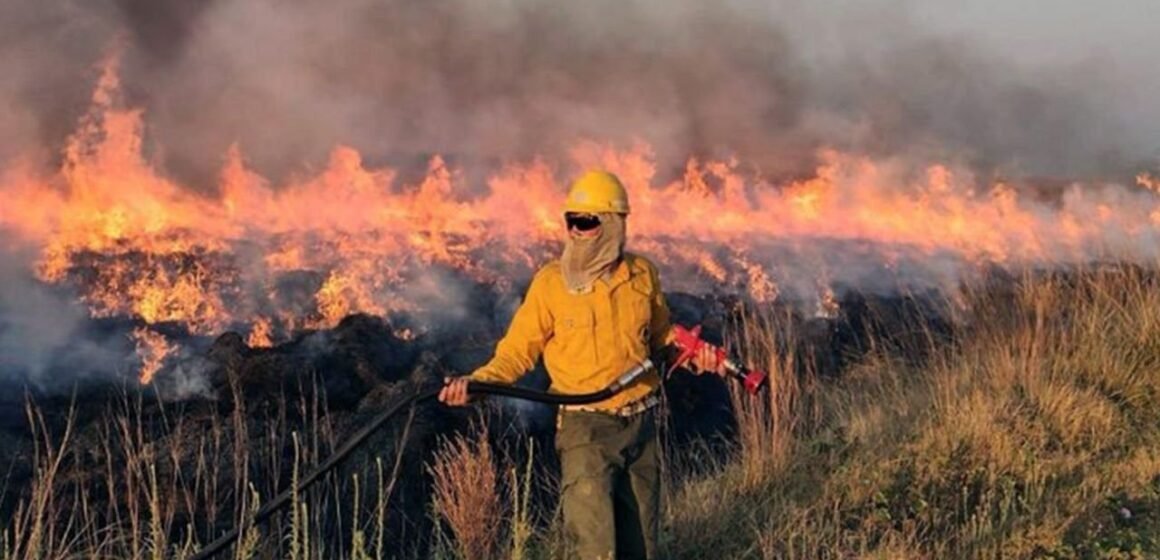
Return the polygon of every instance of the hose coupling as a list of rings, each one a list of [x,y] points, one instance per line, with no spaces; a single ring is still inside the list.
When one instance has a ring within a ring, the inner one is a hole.
[[[654,369],[654,364],[650,359],[646,358],[635,366],[624,373],[610,385],[611,392],[616,393],[628,386],[647,371]]]

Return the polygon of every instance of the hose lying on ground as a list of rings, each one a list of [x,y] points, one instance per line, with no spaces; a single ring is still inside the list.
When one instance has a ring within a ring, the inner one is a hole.
[[[265,504],[252,515],[190,557],[189,560],[206,560],[221,552],[252,526],[262,522],[276,512],[287,505],[295,494],[301,493],[337,466],[384,424],[403,409],[438,396],[443,386],[433,386],[421,389],[373,418],[366,426],[351,435],[349,439],[322,463],[300,479],[297,485],[284,491]],[[590,404],[605,400],[617,394],[644,373],[654,367],[652,362],[646,359],[622,375],[607,387],[592,393],[568,395],[555,394],[507,385],[470,381],[467,390],[471,395],[495,395],[553,404],[568,404],[575,405]]]

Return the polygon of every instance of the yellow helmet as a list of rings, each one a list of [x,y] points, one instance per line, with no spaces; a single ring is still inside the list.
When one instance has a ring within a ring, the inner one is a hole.
[[[626,190],[620,181],[614,174],[604,171],[593,170],[585,173],[572,183],[565,205],[564,212],[598,213],[607,212],[626,214],[630,212]]]

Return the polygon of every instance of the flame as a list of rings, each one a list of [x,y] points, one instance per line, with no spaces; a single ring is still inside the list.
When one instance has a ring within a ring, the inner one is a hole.
[[[234,145],[225,156],[216,195],[200,194],[161,175],[142,155],[143,112],[122,103],[115,56],[110,58],[97,81],[89,109],[66,144],[60,169],[43,174],[19,165],[0,171],[0,229],[39,249],[35,275],[43,282],[74,287],[94,317],[129,316],[147,325],[174,323],[195,334],[213,334],[232,327],[247,332],[252,346],[268,346],[297,328],[331,328],[349,313],[388,314],[421,308],[411,285],[433,266],[508,290],[552,254],[564,233],[559,215],[568,176],[584,168],[601,167],[620,175],[632,195],[633,213],[629,221],[632,248],[658,260],[667,287],[689,289],[708,285],[743,291],[758,301],[775,301],[796,284],[815,294],[819,316],[838,313],[830,280],[819,286],[833,242],[844,242],[857,258],[873,261],[878,272],[902,274],[917,261],[952,258],[965,263],[1050,264],[1113,254],[1135,259],[1154,258],[1160,213],[1158,180],[1141,173],[1135,192],[1109,185],[1073,184],[1048,203],[1025,196],[1009,182],[985,183],[953,165],[936,162],[918,174],[905,159],[876,160],[835,150],[822,151],[811,176],[781,182],[753,175],[741,161],[689,159],[680,178],[663,183],[653,150],[643,143],[622,149],[594,142],[578,142],[566,162],[512,162],[493,170],[483,185],[469,184],[463,172],[435,155],[421,180],[409,185],[394,168],[367,166],[358,150],[338,145],[321,173],[276,185],[247,166],[243,148]],[[162,336],[145,327],[133,332],[143,361],[141,380],[147,383],[173,346]]]
[[[819,287],[818,301],[815,309],[815,317],[822,318],[833,318],[837,316],[840,309],[840,305],[832,288],[827,284],[821,284]]]
[[[135,342],[137,354],[142,362],[138,377],[141,383],[148,384],[156,373],[160,370],[166,357],[175,350],[176,346],[172,344],[161,334],[145,328],[135,328],[131,336]]]
[[[269,319],[265,317],[257,317],[254,322],[246,343],[250,348],[267,348],[273,346],[272,335],[272,325]]]
[[[1160,179],[1155,178],[1149,172],[1142,172],[1135,177],[1138,185],[1154,192],[1160,192]]]

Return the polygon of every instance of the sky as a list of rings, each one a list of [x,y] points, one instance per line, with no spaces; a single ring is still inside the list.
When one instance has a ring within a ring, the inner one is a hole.
[[[1091,64],[1115,67],[1124,82],[1126,112],[1142,116],[1143,126],[1137,129],[1140,142],[1151,144],[1160,159],[1160,88],[1160,5],[1152,0],[1116,0],[1105,2],[1074,0],[1029,1],[977,0],[958,2],[951,0],[914,1],[910,6],[918,26],[946,36],[958,37],[1027,67],[1064,64]],[[1101,83],[1091,83],[1092,90],[1099,91]]]

